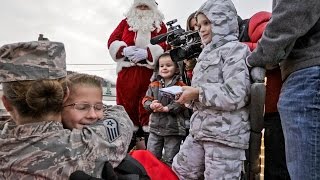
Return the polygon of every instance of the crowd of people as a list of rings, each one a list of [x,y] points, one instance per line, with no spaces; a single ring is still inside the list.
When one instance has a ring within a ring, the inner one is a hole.
[[[246,152],[250,145],[250,94],[252,81],[257,79],[263,81],[266,75],[266,95],[264,120],[266,153],[265,168],[265,179],[299,180],[304,179],[311,180],[320,179],[319,141],[320,121],[320,40],[320,2],[313,0],[305,2],[298,2],[286,0],[273,0],[272,13],[262,13],[263,22],[253,18],[245,21],[240,18],[231,0],[208,0],[187,19],[186,31],[198,31],[203,49],[197,58],[187,58],[183,61],[175,62],[170,53],[171,48],[165,41],[154,44],[149,43],[151,39],[168,31],[163,21],[164,17],[155,0],[133,0],[132,5],[108,39],[108,49],[110,55],[117,65],[116,100],[118,105],[110,106],[103,104],[102,85],[102,77],[74,72],[67,75],[66,66],[66,53],[63,43],[51,41],[42,37],[36,41],[7,44],[0,47],[0,81],[3,87],[2,103],[10,115],[10,119],[0,122],[0,179],[117,179],[121,180],[150,179],[239,179],[248,177],[243,176],[244,163],[247,159]],[[181,92],[172,96],[160,90],[171,87],[180,88]],[[243,39],[243,33],[249,34]]]

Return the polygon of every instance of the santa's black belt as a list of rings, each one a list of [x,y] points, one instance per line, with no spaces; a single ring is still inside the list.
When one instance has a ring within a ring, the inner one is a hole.
[[[146,59],[144,60],[142,60],[137,63],[141,64],[148,64]],[[124,60],[124,61],[129,62],[133,62],[131,61],[126,57]]]

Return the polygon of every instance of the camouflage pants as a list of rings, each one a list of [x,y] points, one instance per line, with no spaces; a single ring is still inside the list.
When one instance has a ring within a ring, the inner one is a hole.
[[[182,140],[185,137],[183,136],[160,136],[154,133],[150,132],[149,138],[148,140],[147,149],[159,159],[161,159],[167,164],[171,166],[173,159],[173,158],[179,151]],[[163,158],[162,156],[163,148],[164,150]]]
[[[180,179],[192,179],[196,180],[203,179],[213,180],[236,179],[240,179],[243,162],[245,159],[245,150],[240,149],[227,146],[223,144],[213,142],[205,141],[198,141],[194,140],[190,134],[186,139],[181,148],[179,152],[174,158],[173,162],[172,167],[174,171]]]

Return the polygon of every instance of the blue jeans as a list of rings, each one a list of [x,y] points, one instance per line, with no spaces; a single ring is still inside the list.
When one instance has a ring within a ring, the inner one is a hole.
[[[287,78],[282,87],[280,97],[278,104],[278,109],[280,114],[285,140],[286,157],[287,165],[291,179],[294,180],[313,180],[320,179],[320,65],[308,68],[302,69],[293,73]]]

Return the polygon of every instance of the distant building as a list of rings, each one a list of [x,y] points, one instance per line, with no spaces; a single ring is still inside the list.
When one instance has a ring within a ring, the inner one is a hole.
[[[108,104],[109,105],[115,105],[116,103],[116,88],[115,84],[109,81],[105,80],[104,79],[103,88],[103,99],[104,103]]]

